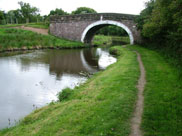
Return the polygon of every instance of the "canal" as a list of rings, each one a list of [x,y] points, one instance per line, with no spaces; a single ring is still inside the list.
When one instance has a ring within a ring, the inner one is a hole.
[[[102,48],[86,48],[88,49],[60,50],[41,50],[30,52],[11,54],[12,53],[1,54],[0,59],[0,129],[13,126],[20,120],[27,115],[37,108],[40,108],[53,101],[57,101],[57,94],[63,89],[68,87],[73,88],[83,83],[87,80],[85,73],[89,73],[93,74],[101,70],[103,70],[112,63],[116,62],[116,58],[115,58],[109,54],[108,49]]]

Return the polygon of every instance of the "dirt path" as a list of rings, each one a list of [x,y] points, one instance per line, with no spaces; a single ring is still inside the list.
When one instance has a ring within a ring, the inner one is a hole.
[[[15,27],[18,28],[31,31],[41,34],[48,35],[48,29],[44,29],[38,28],[28,27],[23,26],[19,27]]]
[[[135,110],[133,116],[131,120],[131,132],[130,136],[141,136],[143,135],[141,130],[140,129],[142,117],[143,109],[144,98],[143,93],[146,82],[145,73],[145,69],[143,63],[141,59],[141,55],[137,52],[136,51],[137,57],[137,61],[138,59],[141,75],[140,73],[140,78],[139,78],[137,87],[138,89],[138,98],[136,104]]]

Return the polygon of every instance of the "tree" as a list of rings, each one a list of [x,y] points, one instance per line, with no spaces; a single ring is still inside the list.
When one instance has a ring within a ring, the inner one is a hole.
[[[155,0],[150,0],[150,1],[145,3],[146,8],[142,11],[141,10],[140,16],[138,16],[136,20],[137,24],[137,28],[141,30],[143,29],[143,26],[145,22],[150,20],[154,7],[155,3]]]
[[[80,7],[78,8],[74,11],[72,11],[72,14],[80,14],[93,13],[97,13],[95,10],[87,7]]]
[[[60,8],[61,9],[56,8],[55,10],[51,10],[49,14],[49,16],[52,15],[68,15],[68,13],[64,11]]]
[[[174,1],[168,0],[154,0],[156,1],[151,0],[148,7],[144,10],[141,13],[140,17],[143,18],[143,24],[141,24],[142,27],[140,28],[142,31],[143,36],[152,39],[156,39],[156,38],[156,37],[160,37],[161,38],[157,38],[161,41],[163,41],[169,39],[173,40],[177,38],[180,40],[182,39],[182,1],[180,0],[172,0]],[[151,11],[151,6],[149,5],[152,5],[152,9]],[[150,12],[145,12],[148,11]]]
[[[120,36],[127,36],[128,35],[125,30],[117,26],[111,25],[112,26],[108,26],[101,28],[98,32],[97,30],[97,34],[107,35]]]
[[[4,11],[0,11],[0,24],[4,24],[5,16],[5,15]]]
[[[20,5],[20,10],[22,15],[24,19],[26,19],[27,24],[30,20],[30,22],[34,20],[39,12],[39,9],[35,7],[32,7],[29,3],[25,3],[21,1],[17,3]]]

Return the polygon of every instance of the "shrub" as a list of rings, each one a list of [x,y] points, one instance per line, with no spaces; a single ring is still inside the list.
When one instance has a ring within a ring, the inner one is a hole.
[[[58,94],[58,98],[60,102],[64,100],[67,100],[70,96],[72,94],[73,90],[69,88],[66,88],[64,89],[60,92]]]

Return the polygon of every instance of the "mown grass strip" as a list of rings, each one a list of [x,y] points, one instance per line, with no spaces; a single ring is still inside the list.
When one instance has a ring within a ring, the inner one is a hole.
[[[42,108],[35,111],[24,119],[20,124],[12,128],[0,131],[0,135],[11,136],[17,135],[20,136],[27,136],[31,135],[44,136],[56,135],[67,136],[100,136],[98,135],[107,136],[128,136],[130,132],[130,119],[132,115],[137,95],[137,89],[136,87],[140,73],[138,63],[136,58],[136,54],[129,50],[125,48],[119,47],[115,47],[111,50],[116,50],[119,55],[117,63],[110,66],[104,71],[100,72],[96,74],[84,84],[79,87],[75,88],[72,93],[67,99],[62,101],[63,102],[52,103],[47,106]]]
[[[136,50],[141,54],[144,65],[146,70],[146,74],[147,82],[144,93],[144,108],[143,119],[142,128],[144,131],[145,136],[181,136],[182,134],[182,81],[179,76],[179,70],[176,68],[167,63],[166,64],[167,60],[166,60],[160,55],[154,51],[153,51],[136,46],[130,46],[130,49],[132,49]]]

